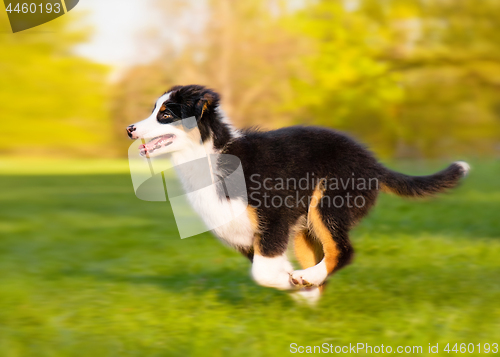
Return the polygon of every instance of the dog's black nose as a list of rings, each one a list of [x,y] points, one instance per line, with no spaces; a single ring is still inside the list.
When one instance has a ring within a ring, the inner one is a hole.
[[[128,126],[126,130],[127,130],[127,135],[128,133],[129,138],[133,138],[132,137],[133,134],[132,134],[136,129],[134,125],[129,125],[131,126]]]

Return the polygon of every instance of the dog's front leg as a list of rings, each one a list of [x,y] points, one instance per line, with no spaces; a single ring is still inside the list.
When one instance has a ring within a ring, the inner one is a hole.
[[[260,235],[256,235],[253,243],[254,253],[251,274],[255,282],[262,286],[271,287],[282,290],[288,290],[296,288],[291,283],[290,276],[294,270],[286,255],[286,245],[283,245],[285,251],[278,251],[264,245],[272,240],[266,236],[262,237]],[[272,236],[274,241],[280,236],[278,235]]]
[[[288,290],[296,288],[290,283],[290,274],[294,271],[293,267],[284,254],[272,257],[268,257],[255,253],[254,255],[251,273],[254,280],[260,285],[274,288],[282,290]]]

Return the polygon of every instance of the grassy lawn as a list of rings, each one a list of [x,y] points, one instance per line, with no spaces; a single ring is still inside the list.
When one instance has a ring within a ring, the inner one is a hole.
[[[126,165],[94,165],[95,170],[81,170],[85,163],[45,166],[34,174],[2,165],[0,200],[0,357],[20,356],[273,356],[290,355],[290,345],[320,345],[326,342],[335,346],[363,343],[394,346],[421,345],[425,356],[429,345],[438,343],[441,351],[447,343],[500,343],[500,163],[487,161],[473,163],[471,175],[459,189],[438,199],[414,201],[382,195],[378,205],[351,235],[357,252],[354,263],[333,277],[319,306],[312,308],[297,305],[286,293],[256,286],[249,277],[250,264],[243,257],[223,246],[208,233],[183,240],[179,239],[170,207],[165,203],[140,201],[135,197]],[[416,168],[410,165],[392,165],[409,173],[430,173],[437,166],[428,163]]]

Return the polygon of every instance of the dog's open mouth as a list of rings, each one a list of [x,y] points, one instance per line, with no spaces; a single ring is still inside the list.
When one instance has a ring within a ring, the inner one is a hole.
[[[159,136],[152,139],[147,143],[139,146],[140,154],[140,155],[145,156],[149,155],[156,151],[173,143],[175,136],[174,134],[167,134],[165,135]]]

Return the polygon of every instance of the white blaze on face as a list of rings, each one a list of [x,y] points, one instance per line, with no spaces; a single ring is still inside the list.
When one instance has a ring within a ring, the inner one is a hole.
[[[157,116],[164,102],[170,98],[170,93],[166,93],[159,98],[156,102],[155,108],[152,114],[147,118],[135,124],[134,125],[136,129],[135,135],[136,135],[140,138],[148,139],[154,137],[147,134],[159,130],[163,125],[157,121]]]
[[[150,140],[139,147],[141,156],[152,157],[159,156],[159,155],[181,150],[188,144],[189,138],[180,120],[169,124],[161,124],[157,119],[159,113],[163,105],[170,97],[171,93],[166,93],[157,100],[155,108],[150,116],[144,120],[134,124],[135,128],[134,134],[140,139]]]

